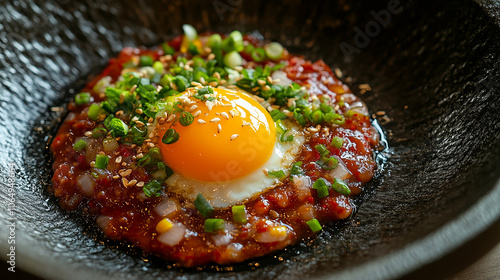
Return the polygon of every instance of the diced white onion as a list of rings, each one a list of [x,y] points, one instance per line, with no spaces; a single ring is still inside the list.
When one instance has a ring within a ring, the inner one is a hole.
[[[164,233],[158,236],[158,241],[170,246],[174,246],[178,244],[179,242],[183,240],[186,233],[186,227],[181,223],[174,223],[173,227]]]
[[[106,88],[109,87],[110,87],[112,78],[109,76],[105,76],[98,81],[93,88],[94,91],[100,93],[104,93]]]
[[[368,116],[369,114],[368,108],[367,107],[365,103],[361,101],[357,101],[353,103],[350,106],[351,109],[350,110],[363,115]]]
[[[112,218],[113,217],[102,215],[101,215],[96,218],[96,222],[99,227],[102,231],[105,231]]]
[[[113,138],[107,138],[103,140],[103,149],[107,152],[113,151],[117,149],[119,147],[119,143]]]
[[[268,243],[284,241],[287,237],[288,233],[284,235],[277,235],[273,234],[271,230],[267,230],[267,231],[261,233],[257,233],[255,236],[255,240],[260,243]]]
[[[343,160],[338,160],[339,163],[338,166],[329,172],[325,174],[325,178],[329,180],[329,181],[333,181],[336,178],[344,180],[350,178],[352,175],[345,165],[342,161]]]
[[[232,240],[232,236],[225,231],[224,232],[214,235],[212,235],[212,239],[215,245],[218,246],[226,245],[227,244]]]
[[[69,113],[68,114],[65,119],[65,121],[69,121],[73,120],[76,115],[74,114],[76,113],[71,112]]]
[[[296,189],[296,194],[298,199],[302,201],[303,200],[311,196],[310,188],[312,187],[312,181],[309,176],[295,175],[293,177],[293,183]]]
[[[167,177],[166,171],[164,169],[160,169],[158,170],[152,174],[152,177],[156,179],[163,178]]]
[[[89,172],[87,172],[80,174],[77,178],[77,185],[83,193],[83,194],[87,196],[91,196],[96,183],[93,177]]]
[[[175,202],[171,200],[167,199],[162,202],[154,208],[155,212],[159,214],[161,217],[166,216],[176,211],[177,210],[177,206]]]
[[[276,71],[274,71],[271,76],[273,79],[274,80],[279,81],[277,84],[277,85],[288,86],[291,84],[292,84],[292,80],[289,79],[284,71],[278,70]]]

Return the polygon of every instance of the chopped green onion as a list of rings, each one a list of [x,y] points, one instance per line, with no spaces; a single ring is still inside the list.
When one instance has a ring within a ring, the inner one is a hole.
[[[81,92],[77,94],[76,94],[75,98],[75,102],[77,106],[89,103],[91,99],[91,97],[90,93],[86,92]]]
[[[287,135],[285,134],[289,131],[287,129],[285,132],[281,134],[280,139],[281,142],[289,142],[293,141],[294,137],[293,135]]]
[[[237,66],[241,66],[243,62],[243,60],[240,54],[236,51],[232,51],[224,55],[223,61],[225,65],[229,67],[234,69]]]
[[[234,51],[239,52],[243,51],[244,47],[243,42],[243,37],[240,31],[236,30],[229,34],[229,36],[224,39],[222,43],[222,49],[226,52],[230,52]]]
[[[207,200],[204,197],[200,192],[197,196],[197,197],[194,202],[194,204],[197,209],[204,218],[210,217],[213,216],[214,212],[214,210]]]
[[[255,48],[255,46],[253,44],[249,43],[245,46],[244,52],[248,54],[251,54]]]
[[[277,60],[280,59],[283,53],[284,49],[280,44],[276,42],[272,42],[264,47],[265,52],[267,56],[268,57],[273,60]]]
[[[193,123],[194,119],[194,116],[190,113],[186,111],[182,112],[180,117],[179,119],[179,123],[183,126],[187,126]]]
[[[108,165],[109,159],[107,155],[105,155],[97,154],[96,157],[95,161],[94,168],[105,169],[106,169],[107,165]]]
[[[315,189],[317,190],[317,194],[319,198],[325,197],[329,195],[328,187],[329,189],[329,187],[326,180],[323,178],[319,178],[318,181],[317,179],[313,185],[313,189]]]
[[[120,119],[118,118],[113,118],[109,123],[107,126],[107,128],[111,131],[111,135],[114,137],[121,137],[127,135],[129,131],[129,128],[127,124]]]
[[[152,66],[153,64],[153,58],[151,56],[147,55],[142,55],[144,56],[140,56],[140,65],[143,66]]]
[[[317,144],[316,146],[315,144],[315,149],[320,153],[321,157],[325,157],[329,155],[330,153],[330,152],[326,146],[322,144]]]
[[[206,44],[208,44],[206,45],[212,49],[219,48],[221,48],[222,44],[222,39],[220,35],[218,34],[214,34],[210,36]]]
[[[269,171],[267,176],[271,178],[284,179],[286,176],[285,172],[282,170],[278,170],[274,171]]]
[[[307,123],[305,118],[303,114],[299,112],[295,111],[294,112],[294,117],[297,122],[303,127],[307,124],[305,123]]]
[[[107,129],[106,129],[102,127],[99,127],[95,128],[92,132],[92,137],[94,138],[98,138],[106,136],[108,132]]]
[[[198,38],[198,35],[196,29],[191,25],[187,24],[183,24],[182,27],[184,34],[188,40],[190,42],[191,42]]]
[[[332,146],[338,149],[343,145],[343,138],[339,137],[333,137],[331,143]]]
[[[88,115],[91,120],[97,120],[101,112],[101,108],[99,104],[94,103],[94,104],[91,105],[88,110]]]
[[[159,61],[155,61],[152,66],[155,71],[156,72],[161,74],[164,70],[164,68],[163,63]]]
[[[196,45],[191,42],[190,44],[189,42],[188,51],[188,52],[192,54],[192,55],[196,55],[199,54],[198,47],[197,49]]]
[[[259,47],[254,49],[251,54],[252,59],[256,62],[262,62],[266,57],[265,51],[264,49]]]
[[[302,168],[301,169],[302,161],[297,161],[299,162],[294,163],[291,168],[290,170],[290,174],[293,175],[299,175],[304,174],[304,172]]]
[[[148,152],[149,155],[151,155],[151,157],[156,159],[160,159],[162,158],[161,156],[160,149],[158,147],[155,147],[151,148]]]
[[[110,114],[114,114],[115,110],[115,107],[108,101],[103,101],[101,104],[101,108],[105,111]]]
[[[173,128],[169,128],[165,133],[162,139],[162,142],[165,144],[172,144],[178,141],[179,137],[179,135]]]
[[[223,219],[219,219],[211,218],[210,219],[206,219],[204,223],[204,230],[205,232],[214,234],[224,230],[225,226],[224,220]]]
[[[247,219],[245,205],[234,205],[236,206],[232,206],[232,208],[233,220],[237,223],[241,224],[245,224],[247,221]]]
[[[276,120],[275,122],[276,126],[276,130],[277,134],[281,134],[285,133],[287,129],[284,125],[281,120]]]
[[[333,156],[328,158],[324,157],[318,161],[316,163],[320,165],[324,170],[330,170],[335,169],[338,165],[338,160],[334,157]]]
[[[333,108],[327,104],[325,103],[321,103],[320,106],[321,111],[326,114],[327,113],[329,113],[333,111]]]
[[[286,114],[281,111],[277,109],[275,109],[271,111],[270,114],[273,120],[273,121],[282,120],[286,119],[287,118]]]
[[[337,125],[341,125],[345,123],[345,119],[342,115],[330,112],[328,113],[326,113],[324,119],[326,122],[330,122],[335,124]]]
[[[87,143],[85,140],[81,139],[75,143],[73,147],[74,150],[78,151],[78,152],[83,150],[86,147]]]
[[[336,178],[335,177],[333,184],[332,183],[332,188],[339,193],[347,196],[348,195],[352,192],[351,191],[347,185],[342,179]]]
[[[323,120],[323,113],[320,109],[316,109],[318,110],[313,111],[310,115],[311,122],[314,124],[318,124],[322,122]]]
[[[174,55],[175,53],[175,49],[169,45],[167,44],[169,43],[163,43],[162,48],[163,46],[163,53],[166,55]]]
[[[163,190],[162,182],[159,180],[153,180],[143,186],[143,191],[147,197],[158,197],[161,195],[161,191]]]
[[[306,223],[314,233],[318,232],[322,230],[322,227],[318,220],[313,218],[313,219],[310,220],[306,222]]]

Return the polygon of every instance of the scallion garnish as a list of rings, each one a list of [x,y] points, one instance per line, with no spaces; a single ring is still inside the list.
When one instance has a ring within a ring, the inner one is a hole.
[[[162,182],[159,180],[153,180],[143,186],[143,191],[147,197],[156,197],[160,196],[163,189]]]
[[[338,161],[335,157],[331,156],[332,157],[324,157],[316,162],[319,165],[325,170],[330,170],[335,169],[338,165]]]
[[[83,150],[87,146],[87,142],[85,140],[81,139],[75,143],[73,147],[74,150],[78,151],[78,152]]]
[[[88,117],[92,120],[97,120],[101,113],[101,108],[99,104],[93,103],[88,109]]]
[[[332,183],[332,188],[339,193],[347,196],[348,195],[352,192],[351,191],[347,185],[342,179],[336,178],[335,177],[333,184]]]
[[[268,171],[268,175],[267,176],[271,178],[276,178],[281,180],[285,178],[286,176],[285,172],[282,170],[276,170],[274,171]]]
[[[179,137],[179,135],[173,128],[169,128],[165,133],[162,139],[162,143],[167,144],[172,144],[178,141]]]
[[[264,49],[259,47],[254,49],[251,54],[252,59],[256,62],[261,62],[265,60],[266,56],[265,50]]]
[[[164,64],[159,61],[155,61],[152,66],[156,73],[162,74],[164,70]]]
[[[179,123],[183,126],[188,126],[193,123],[194,119],[193,115],[190,113],[186,111],[182,112],[180,117],[179,119]]]
[[[153,65],[153,61],[154,61],[152,57],[148,55],[142,55],[144,56],[140,56],[140,65],[143,66],[151,66]]]
[[[318,144],[314,146],[316,147],[315,148],[319,153],[321,157],[325,157],[329,155],[330,153],[330,152],[326,146],[322,144]]]
[[[218,34],[214,34],[210,36],[207,42],[207,46],[211,48],[212,50],[217,48],[221,48],[222,46],[222,39],[220,35]]]
[[[241,224],[245,224],[247,221],[247,219],[245,205],[234,205],[236,206],[232,206],[232,210],[233,220],[237,223]]]
[[[293,175],[299,175],[304,174],[304,172],[302,168],[301,169],[302,161],[298,161],[298,162],[293,163],[291,168],[290,170],[290,174]]]
[[[194,204],[196,208],[204,218],[210,217],[214,215],[214,210],[207,200],[204,197],[201,193],[199,193],[196,198],[194,202]]]
[[[322,230],[322,227],[318,220],[313,218],[305,223],[309,226],[309,227],[314,233],[318,232]]]
[[[90,93],[86,92],[81,92],[75,95],[75,104],[79,106],[79,105],[83,105],[89,103],[91,101],[91,97]]]
[[[332,146],[338,149],[343,145],[343,138],[339,137],[333,137],[331,143]]]
[[[102,127],[98,127],[92,130],[92,137],[94,138],[98,138],[106,136],[108,132],[107,129],[106,129]]]
[[[325,178],[320,178],[316,180],[313,185],[313,189],[315,189],[317,190],[317,194],[319,198],[325,197],[329,195],[329,191],[328,190],[329,186],[329,182],[324,179]]]
[[[105,169],[106,169],[107,165],[108,165],[109,159],[107,155],[105,155],[97,154],[96,157],[95,161],[94,168]]]
[[[233,51],[238,52],[239,52],[243,51],[244,47],[243,42],[243,37],[240,31],[236,30],[232,32],[231,32],[228,37],[225,38],[222,43],[222,49],[226,52],[228,53]]]
[[[129,127],[128,126],[125,122],[118,118],[113,118],[109,123],[107,126],[107,127],[110,131],[112,136],[115,137],[121,137],[127,135],[129,131]]]
[[[281,111],[277,109],[275,109],[271,111],[270,114],[273,120],[273,121],[282,120],[286,119],[287,118],[286,114]]]
[[[243,60],[240,54],[236,51],[232,51],[227,53],[224,55],[223,61],[226,66],[234,69],[237,66],[241,66],[243,62]]]
[[[211,219],[206,219],[204,222],[204,230],[205,232],[214,234],[224,230],[225,226],[224,220],[223,219],[209,218]]]
[[[312,123],[316,125],[322,122],[323,120],[323,112],[319,109],[317,109],[312,112],[309,117]]]
[[[272,42],[264,47],[265,52],[268,58],[269,58],[272,60],[276,60],[280,59],[284,51],[284,49],[280,44],[276,42]]]

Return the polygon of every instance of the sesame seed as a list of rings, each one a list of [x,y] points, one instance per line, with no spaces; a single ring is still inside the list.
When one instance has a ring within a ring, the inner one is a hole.
[[[113,179],[119,179],[121,177],[119,175],[115,175],[114,177],[113,175]]]
[[[201,84],[205,85],[206,83],[205,79],[202,77],[200,77],[199,80]]]
[[[118,156],[115,160],[115,163],[121,163],[122,159],[122,156]]]
[[[95,163],[95,161],[91,161],[90,164],[91,167],[94,167]]]
[[[219,122],[220,120],[220,118],[216,117],[212,119],[211,118],[210,122]]]
[[[198,119],[198,123],[201,124],[206,124],[206,121],[202,119]]]
[[[217,78],[219,81],[221,78],[220,73],[219,72],[215,72],[213,75],[213,77]],[[215,59],[215,54],[214,57]]]
[[[218,85],[218,83],[214,81],[213,81],[209,83],[209,86],[213,87],[217,87]]]
[[[252,87],[252,91],[257,91],[261,88],[258,87],[254,87],[253,89]]]
[[[172,82],[171,81],[169,85],[173,90],[177,90],[178,88],[176,84]]]
[[[125,178],[122,178],[122,182],[124,186],[124,187],[128,187],[128,185],[129,181]]]
[[[118,111],[114,114],[118,117],[124,114],[124,111],[122,110],[120,110]]]
[[[268,91],[271,89],[269,85],[265,85],[263,88],[263,90]]]
[[[139,182],[135,185],[138,187],[142,187],[146,184],[142,181],[140,182]]]
[[[208,57],[207,55],[207,60],[211,60],[215,59],[215,54],[211,53],[209,53]]]
[[[92,136],[92,132],[90,131],[88,131],[83,134],[87,137],[88,137]]]
[[[209,112],[211,111],[213,107],[213,103],[207,100],[205,103],[206,106]]]
[[[125,177],[129,176],[132,172],[132,169],[128,169],[124,171],[119,173],[121,175],[119,176]]]
[[[231,141],[235,139],[240,135],[238,134],[233,134],[230,139]]]
[[[132,93],[137,89],[137,85],[133,85],[129,91],[131,93]]]
[[[238,88],[234,85],[228,85],[227,88],[230,89],[236,89]]]
[[[247,126],[251,125],[251,123],[244,121],[243,122],[242,126]]]
[[[220,133],[221,131],[221,124],[218,124],[217,127],[217,132]]]
[[[170,122],[174,120],[176,116],[175,114],[171,114],[167,120],[167,122]]]
[[[140,153],[135,157],[139,159],[143,157],[144,155],[141,153]]]
[[[212,50],[210,49],[212,48],[206,47],[202,50],[206,53],[211,53]]]
[[[384,111],[377,111],[376,114],[377,116],[381,116],[386,115],[386,112]]]
[[[335,75],[339,78],[342,78],[343,74],[341,70],[339,68],[335,68],[334,73],[335,71]]]
[[[138,182],[136,181],[138,180],[134,179],[130,181],[129,180],[127,187],[129,187],[133,186]]]
[[[155,144],[150,142],[149,141],[148,146],[152,148],[155,147]]]
[[[265,175],[266,176],[267,176],[269,171],[267,170],[269,169],[265,168],[262,170]]]
[[[229,113],[231,116],[232,117],[236,116],[235,115],[234,111],[232,110],[230,110]]]
[[[262,80],[258,79],[260,80],[257,80],[258,84],[262,86],[266,85],[266,81]]]
[[[229,119],[229,117],[228,113],[224,112],[221,112],[221,115],[227,119]]]
[[[142,114],[143,112],[144,111],[140,108],[139,108],[134,111],[138,114]]]
[[[136,123],[138,126],[145,126],[145,124],[141,121],[137,120]]]
[[[272,84],[273,82],[273,78],[270,76],[267,77],[268,82]]]
[[[203,85],[195,81],[193,81],[192,80],[191,85],[196,86],[201,86]]]
[[[193,114],[193,118],[194,116],[195,118],[199,116],[201,113],[201,111],[199,110]]]
[[[239,72],[240,72],[244,69],[243,68],[242,66],[235,66],[234,69],[235,70]]]

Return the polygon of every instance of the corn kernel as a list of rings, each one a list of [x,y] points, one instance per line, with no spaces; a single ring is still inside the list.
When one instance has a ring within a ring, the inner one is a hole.
[[[173,224],[166,218],[164,218],[158,223],[156,227],[156,231],[160,234],[161,234],[169,230],[173,227]]]
[[[287,234],[286,226],[277,226],[270,229],[270,234],[275,237],[285,237]]]

